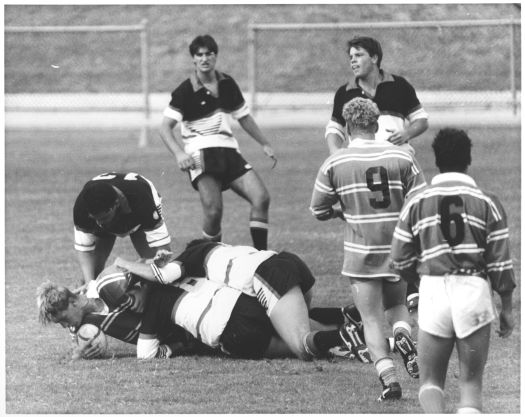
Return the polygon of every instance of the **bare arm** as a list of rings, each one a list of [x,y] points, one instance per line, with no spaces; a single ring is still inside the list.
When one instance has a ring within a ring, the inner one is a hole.
[[[428,119],[424,118],[413,120],[406,129],[395,132],[393,132],[387,140],[396,145],[401,145],[408,142],[411,139],[420,135],[428,129]]]
[[[238,120],[239,123],[244,130],[255,140],[260,144],[263,148],[264,153],[269,157],[276,160],[273,149],[268,141],[264,135],[251,115],[246,115]]]
[[[132,273],[148,281],[157,282],[150,264],[139,262],[126,260],[118,256],[113,263],[119,268]]]
[[[160,128],[160,134],[161,138],[168,149],[176,158],[179,168],[183,171],[187,171],[195,166],[195,162],[193,158],[184,151],[184,145],[181,139],[176,136],[173,131],[178,121],[164,116]]]
[[[328,133],[326,136],[327,145],[329,150],[330,155],[334,153],[338,150],[342,148],[345,148],[348,144],[338,135],[334,133]]]

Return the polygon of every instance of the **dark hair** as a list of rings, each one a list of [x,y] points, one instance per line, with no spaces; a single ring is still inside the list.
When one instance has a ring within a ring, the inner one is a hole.
[[[218,243],[216,242],[208,240],[210,239],[200,238],[196,238],[198,239],[194,239],[186,244],[185,250],[195,246],[207,243]]]
[[[471,163],[471,153],[472,143],[466,132],[462,130],[453,128],[442,128],[436,135],[432,144],[435,155],[435,163],[441,172],[465,172],[467,168]]]
[[[378,57],[377,64],[378,68],[380,68],[383,54],[382,49],[380,43],[376,39],[369,37],[360,36],[356,36],[347,42],[347,53],[349,54],[351,48],[359,47],[365,49],[371,57],[375,55]]]
[[[114,206],[118,196],[116,190],[111,185],[106,182],[100,181],[95,181],[86,185],[83,190],[83,198],[88,211],[91,215],[95,215],[106,212]]]
[[[218,54],[218,46],[216,42],[212,36],[205,34],[207,35],[199,35],[193,40],[189,46],[189,52],[192,57],[197,53],[198,49],[206,47],[211,52]]]

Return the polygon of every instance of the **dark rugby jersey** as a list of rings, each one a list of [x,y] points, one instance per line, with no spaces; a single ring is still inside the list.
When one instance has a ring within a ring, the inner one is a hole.
[[[361,97],[370,99],[376,103],[380,111],[379,128],[375,138],[381,140],[386,140],[391,134],[385,130],[399,130],[403,128],[406,120],[412,121],[421,118],[428,118],[427,114],[422,107],[414,89],[410,83],[402,77],[382,71],[384,78],[377,86],[375,96],[371,97],[361,89],[355,80],[340,87],[335,94],[331,119],[326,128],[326,134],[330,133],[334,133],[344,139],[346,122],[342,115],[342,111],[345,104],[352,99],[356,97]]]
[[[240,89],[232,77],[226,74],[216,71],[218,82],[218,96],[214,96],[212,92],[204,87],[195,74],[180,84],[172,93],[169,105],[164,112],[164,116],[175,120],[181,124],[181,133],[185,146],[185,152],[190,154],[201,149],[211,147],[226,147],[239,149],[238,142],[233,136],[230,124],[230,116],[236,119],[241,118],[249,114],[249,109]]]
[[[505,212],[497,197],[478,188],[473,179],[465,174],[455,172],[437,175],[433,180],[431,185],[412,196],[406,203],[401,212],[399,221],[396,227],[392,244],[392,252],[393,266],[400,271],[412,271],[416,266],[418,274],[425,275],[470,274],[488,276],[494,290],[500,294],[511,291],[516,286],[512,261],[510,256],[509,233]]]
[[[103,181],[113,186],[123,194],[127,201],[126,206],[120,206],[112,223],[102,228],[94,219],[90,217],[81,191],[76,200],[73,211],[75,230],[80,234],[75,240],[75,249],[80,250],[94,250],[94,241],[88,239],[83,243],[81,233],[99,236],[105,236],[110,235],[125,236],[138,230],[150,231],[159,227],[163,222],[160,196],[151,182],[145,178],[135,173],[106,173],[97,176],[87,182],[84,187],[96,181]],[[163,235],[161,238],[164,244],[169,243],[170,238]],[[157,242],[157,247],[162,242]]]

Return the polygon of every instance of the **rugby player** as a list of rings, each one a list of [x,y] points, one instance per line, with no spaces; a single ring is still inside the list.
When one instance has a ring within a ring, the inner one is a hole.
[[[380,112],[376,104],[367,98],[355,97],[343,107],[343,114],[350,138],[350,145],[327,158],[318,172],[312,196],[310,208],[314,216],[319,220],[338,218],[345,220],[343,275],[349,277],[354,301],[361,315],[367,345],[373,360],[383,388],[379,400],[400,398],[402,393],[383,333],[385,314],[392,327],[396,347],[402,356],[409,375],[418,378],[417,353],[411,337],[410,317],[405,303],[406,293],[406,283],[390,267],[390,248],[393,232],[402,206],[406,196],[425,186],[425,180],[422,172],[411,153],[386,141],[375,140]],[[333,208],[340,203],[341,208]]]
[[[482,379],[488,353],[490,334],[490,323],[497,317],[491,294],[494,290],[501,298],[498,335],[507,338],[512,332],[515,323],[512,314],[512,294],[516,284],[510,252],[509,233],[504,209],[496,196],[479,188],[467,171],[471,161],[471,140],[463,130],[447,128],[439,131],[432,144],[440,174],[436,175],[429,186],[415,194],[405,203],[394,233],[392,248],[393,266],[407,279],[420,282],[420,293],[418,346],[421,377],[419,395],[420,404],[426,413],[445,413],[444,388],[449,359],[455,345],[459,356],[459,384],[460,398],[457,413],[480,413],[482,409]]]
[[[323,354],[330,348],[345,343],[353,350],[363,355],[367,352],[357,327],[352,327],[345,323],[341,326],[328,326],[324,329],[313,332],[309,331],[311,324],[308,313],[311,296],[311,289],[315,280],[309,268],[297,255],[287,252],[261,251],[249,246],[233,246],[201,239],[190,242],[182,253],[175,258],[168,254],[159,253],[152,264],[148,264],[116,258],[115,265],[144,279],[162,284],[172,284],[185,277],[203,277],[215,282],[228,285],[258,300],[279,336],[284,340],[294,354],[302,359]],[[350,316],[354,309],[348,307],[343,311]],[[355,310],[354,322],[361,320]]]
[[[183,171],[188,172],[192,186],[199,192],[204,216],[202,235],[209,240],[222,241],[221,223],[223,212],[223,203],[222,192],[231,189],[250,204],[249,228],[254,247],[261,249],[267,249],[270,196],[264,184],[252,167],[241,155],[238,142],[231,132],[230,116],[237,120],[242,128],[256,141],[261,145],[265,154],[276,162],[274,151],[251,115],[239,87],[231,76],[215,70],[218,53],[218,45],[210,35],[197,36],[191,43],[189,49],[196,71],[172,92],[169,106],[165,109],[160,130],[161,137],[168,149],[175,157],[178,167]],[[179,122],[181,126],[181,139],[174,134],[174,128]]]
[[[143,258],[153,258],[159,248],[169,250],[171,239],[162,215],[161,198],[151,181],[136,173],[121,173],[111,172],[98,175],[86,183],[76,199],[73,210],[74,230],[74,244],[78,257],[84,280],[79,284],[86,284],[95,279],[102,271],[114,245],[117,236],[122,237],[129,236],[139,256]]]

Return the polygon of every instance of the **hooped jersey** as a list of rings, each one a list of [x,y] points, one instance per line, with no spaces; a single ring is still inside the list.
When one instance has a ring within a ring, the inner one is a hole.
[[[358,81],[354,80],[340,87],[335,94],[331,119],[326,126],[325,136],[330,133],[334,133],[344,140],[346,136],[346,122],[342,115],[343,105],[355,97],[361,97],[370,99],[376,103],[380,111],[380,116],[378,121],[379,127],[376,137],[377,140],[387,140],[392,131],[398,131],[404,128],[406,121],[411,122],[417,119],[427,119],[428,115],[424,110],[412,85],[404,78],[400,76],[391,74],[381,70],[383,75],[383,79],[376,88],[375,96],[371,97],[362,89],[358,86]]]
[[[388,142],[358,139],[353,139],[347,148],[340,150],[328,158],[318,171],[312,196],[310,210],[317,219],[326,219],[332,216],[334,204],[340,203],[345,218],[343,275],[361,278],[395,277],[399,276],[390,268],[390,253],[392,236],[402,206],[407,195],[420,189],[426,185],[424,176],[418,164],[410,153]]]
[[[238,141],[234,138],[230,124],[230,118],[239,119],[249,114],[249,109],[240,89],[234,79],[229,75],[216,71],[218,83],[218,96],[216,96],[199,81],[195,73],[177,87],[172,93],[169,105],[164,111],[164,116],[177,121],[181,126],[181,133],[186,153],[191,154],[198,150],[211,147],[225,147],[239,149]]]
[[[112,222],[101,227],[89,214],[84,199],[84,190],[80,192],[75,202],[73,213],[75,236],[75,249],[81,251],[90,251],[94,250],[97,236],[115,235],[122,237],[140,230],[145,232],[149,246],[156,247],[170,243],[170,237],[165,226],[162,216],[161,198],[151,181],[136,173],[118,173],[112,172],[102,174],[93,178],[85,184],[84,188],[93,182],[102,181],[113,186],[119,195],[121,204]]]
[[[419,275],[446,275],[451,274],[488,276],[493,289],[500,294],[511,291],[516,285],[510,252],[509,233],[504,209],[497,197],[478,188],[474,180],[466,174],[454,172],[441,174],[433,178],[431,185],[413,196],[406,202],[395,230],[392,248],[392,256],[394,267],[401,271],[410,270],[416,267]]]
[[[256,270],[262,263],[277,253],[273,251],[259,250],[249,246],[233,246],[218,242],[211,242],[207,241],[189,247],[184,251],[171,263],[162,268],[151,265],[155,275],[159,283],[173,282],[182,270],[186,276],[203,277],[215,282],[222,283],[237,289],[250,296],[256,296],[254,285],[254,278]],[[180,268],[174,268],[172,264],[181,264]]]
[[[155,285],[147,298],[155,302],[148,302],[145,309],[140,333],[148,335],[158,335],[159,329],[171,322],[183,328],[204,344],[213,348],[218,347],[220,338],[230,318],[233,308],[242,292],[222,284],[210,281],[204,278],[193,278],[189,277],[178,281],[170,286]]]

